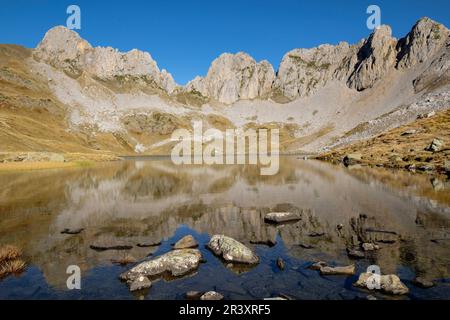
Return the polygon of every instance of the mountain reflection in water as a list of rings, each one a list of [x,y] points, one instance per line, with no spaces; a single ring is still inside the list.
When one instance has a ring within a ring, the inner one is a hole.
[[[323,277],[304,267],[318,259],[337,264],[357,263],[358,273],[373,263],[379,265],[384,274],[397,273],[411,290],[409,298],[450,298],[449,279],[450,269],[450,195],[448,182],[432,180],[427,176],[365,168],[346,169],[315,161],[305,161],[285,156],[280,161],[280,172],[274,176],[261,176],[258,166],[175,166],[169,159],[153,158],[101,164],[91,168],[53,170],[0,174],[0,245],[13,244],[22,248],[29,267],[22,275],[0,280],[0,298],[136,298],[118,278],[119,274],[130,267],[113,265],[111,261],[128,254],[141,261],[151,253],[157,255],[171,250],[169,245],[188,233],[194,235],[207,262],[201,265],[196,274],[184,279],[158,281],[144,296],[149,299],[168,299],[183,298],[184,293],[191,290],[218,290],[228,298],[263,298],[283,293],[299,299],[345,299],[364,298],[369,292],[351,287],[357,277]],[[203,247],[213,234],[225,234],[255,249],[261,260],[259,266],[243,269],[224,264]],[[345,249],[355,235],[381,243],[381,248],[366,259],[355,261],[348,258]],[[301,221],[277,227],[263,222],[266,212],[283,211],[305,212]],[[66,267],[73,264],[81,266],[83,290],[70,292],[66,287]],[[437,286],[426,290],[416,288],[409,282],[417,276],[435,279]],[[133,246],[127,251],[110,250],[101,252],[90,249],[93,244],[116,244]],[[276,262],[277,257],[283,257],[287,266],[285,271],[277,270]],[[65,229],[84,229],[79,235],[60,234]],[[137,244],[161,243],[154,246],[140,248]],[[276,244],[272,248],[261,243]]]

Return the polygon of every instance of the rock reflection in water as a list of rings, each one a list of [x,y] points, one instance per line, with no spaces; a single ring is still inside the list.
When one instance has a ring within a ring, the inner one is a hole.
[[[108,267],[125,253],[115,250],[95,251],[90,246],[115,246],[132,247],[126,254],[140,261],[150,255],[162,253],[170,249],[170,243],[180,227],[188,229],[204,238],[203,247],[211,234],[225,234],[253,248],[257,247],[260,254],[269,256],[280,250],[292,259],[298,259],[296,269],[301,268],[300,261],[314,261],[319,259],[341,263],[351,263],[345,250],[356,239],[363,242],[376,241],[382,248],[367,255],[368,260],[363,263],[378,263],[383,273],[398,273],[400,268],[408,268],[404,276],[411,277],[418,275],[432,279],[447,279],[449,275],[450,212],[448,198],[439,195],[440,190],[431,191],[432,185],[426,176],[413,176],[402,173],[396,174],[367,169],[351,170],[319,162],[298,160],[294,157],[283,157],[280,163],[280,173],[274,176],[260,176],[259,168],[252,166],[176,166],[168,159],[130,161],[102,164],[93,168],[0,174],[2,189],[0,193],[0,244],[11,243],[22,247],[31,264],[41,270],[48,284],[59,290],[65,290],[67,265],[78,264],[84,272],[95,272],[100,267]],[[303,212],[301,221],[278,226],[264,223],[264,215],[272,211]],[[265,273],[281,277],[271,266],[266,266],[264,256],[261,265],[254,269],[224,264],[230,271],[240,275],[239,281],[257,274]],[[198,274],[188,281],[206,282],[202,277],[208,273],[200,269]],[[84,231],[74,235],[60,234],[64,229]],[[301,287],[295,279],[285,280],[292,287]],[[158,243],[162,246],[136,246],[143,243]],[[273,244],[278,241],[276,250],[260,244]],[[253,287],[240,295],[244,297],[251,291],[259,291]],[[115,274],[110,280],[114,288],[117,278]],[[405,186],[398,181],[409,181]],[[210,257],[205,265],[216,258]]]

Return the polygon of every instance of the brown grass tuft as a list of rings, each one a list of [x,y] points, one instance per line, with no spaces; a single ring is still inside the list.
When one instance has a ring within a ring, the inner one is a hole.
[[[0,265],[0,278],[6,277],[7,276],[11,274],[19,274],[24,271],[26,267],[26,263],[20,259],[17,259],[13,260],[3,261]]]
[[[5,261],[12,260],[16,259],[22,256],[22,251],[18,248],[12,245],[6,245],[2,247],[0,247],[0,263]]]

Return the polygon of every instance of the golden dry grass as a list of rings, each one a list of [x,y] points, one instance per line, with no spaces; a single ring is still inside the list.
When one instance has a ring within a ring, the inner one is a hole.
[[[24,271],[26,267],[26,263],[23,261],[19,259],[14,259],[16,260],[10,260],[0,263],[0,278],[6,277],[7,276],[11,274],[18,274]]]
[[[371,139],[359,142],[333,150],[318,157],[320,159],[338,162],[347,154],[357,153],[362,155],[361,164],[378,165],[395,168],[407,168],[412,165],[417,167],[426,165],[435,167],[438,171],[443,169],[445,160],[449,159],[450,155],[450,110],[440,112],[431,118],[419,119],[414,121],[406,125],[390,130]],[[438,152],[431,152],[425,150],[436,137],[443,142],[443,148]],[[412,134],[404,134],[408,131],[412,131]]]
[[[18,248],[12,245],[6,245],[2,247],[0,247],[0,263],[1,263],[8,260],[13,260],[18,258],[21,257],[22,253],[22,251]]]
[[[18,274],[25,270],[26,264],[23,260],[19,259],[22,255],[22,250],[12,245],[5,245],[0,248],[0,278],[6,277],[11,274]]]

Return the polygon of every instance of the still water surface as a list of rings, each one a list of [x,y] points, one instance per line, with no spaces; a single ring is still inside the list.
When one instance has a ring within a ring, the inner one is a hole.
[[[359,273],[372,264],[379,265],[383,274],[396,273],[410,289],[410,294],[399,299],[450,299],[450,182],[407,173],[393,173],[379,169],[359,168],[348,169],[320,162],[299,160],[294,157],[283,157],[280,162],[280,173],[274,176],[261,176],[257,166],[175,166],[166,158],[145,158],[99,165],[81,169],[64,169],[0,174],[0,245],[12,244],[23,248],[28,267],[24,273],[0,280],[0,299],[183,299],[186,292],[216,290],[229,299],[259,299],[285,294],[297,299],[363,299],[372,292],[352,287]],[[130,293],[127,286],[118,279],[118,275],[132,266],[117,266],[111,261],[129,255],[140,261],[169,251],[173,243],[188,233],[194,236],[205,259],[195,274],[181,279],[156,281],[146,292]],[[213,234],[226,234],[253,248],[262,260],[256,267],[244,269],[225,264],[204,247]],[[356,263],[358,272],[354,277],[322,276],[306,267],[319,259],[338,265]],[[346,248],[355,236],[380,243],[380,250],[367,255],[366,259],[352,260],[346,255]],[[308,211],[298,223],[276,226],[264,224],[264,214],[277,210]],[[66,268],[70,265],[79,265],[82,271],[82,290],[68,290]],[[130,245],[133,249],[125,251],[110,250],[99,252],[89,248],[94,244]],[[411,281],[417,276],[433,279],[437,284],[433,289],[416,288]],[[85,229],[78,235],[60,234],[66,229]],[[287,264],[284,272],[278,269],[276,261],[280,256]],[[141,248],[137,243],[160,243],[156,246]],[[400,298],[376,294],[381,299]]]

